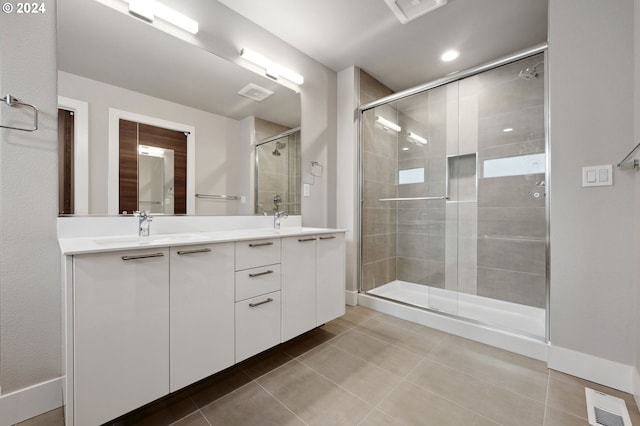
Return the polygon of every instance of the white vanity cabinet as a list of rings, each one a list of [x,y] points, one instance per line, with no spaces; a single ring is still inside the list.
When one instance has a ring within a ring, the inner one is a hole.
[[[170,391],[175,391],[224,369],[234,364],[234,243],[173,247],[170,251]]]
[[[336,233],[332,234],[319,234],[316,246],[316,325],[319,326],[345,314],[345,240],[344,233]]]
[[[282,238],[282,341],[286,341],[316,327],[316,245],[317,235]]]
[[[74,381],[73,391],[75,425],[99,425],[169,393],[169,251],[166,247],[148,250],[138,250],[76,255],[73,260],[74,275],[73,279]]]
[[[278,344],[281,342],[281,238],[235,242],[236,253],[235,292],[235,361],[239,362]]]
[[[60,245],[65,258],[67,357],[66,394],[66,425],[79,426],[102,424],[310,330],[345,313],[345,245],[343,232],[273,231],[277,236],[264,237],[266,230],[256,230],[254,239],[230,239],[226,233],[219,237],[200,237],[195,245],[190,234],[184,238],[190,242],[161,247],[167,240],[180,241],[178,236],[137,241],[135,236],[119,239],[64,241]],[[140,244],[133,249],[126,244]]]

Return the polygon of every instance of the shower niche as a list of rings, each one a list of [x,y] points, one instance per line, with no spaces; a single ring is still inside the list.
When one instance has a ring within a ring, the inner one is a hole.
[[[477,153],[447,156],[447,193],[449,202],[477,202]]]
[[[385,101],[361,106],[360,158],[361,208],[360,292],[369,295],[448,314],[541,339],[546,339],[547,280],[546,276],[547,218],[547,197],[541,195],[540,182],[546,181],[546,141],[544,52],[512,61],[486,71],[408,91],[409,95],[387,96]]]

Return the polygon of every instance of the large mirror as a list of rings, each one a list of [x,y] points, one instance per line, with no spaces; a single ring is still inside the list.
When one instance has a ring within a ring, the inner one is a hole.
[[[69,147],[59,149],[68,154],[61,161],[61,214],[119,214],[137,209],[146,209],[171,214],[235,215],[256,213],[255,144],[269,137],[300,126],[300,98],[295,91],[196,46],[198,35],[194,36],[193,43],[181,39],[126,13],[126,2],[118,0],[58,0],[58,89],[60,108],[73,116],[63,133],[72,134]],[[143,140],[141,131],[131,135],[134,144],[121,143],[124,122],[176,132],[184,136],[186,148],[186,171],[168,171],[167,164],[178,164],[182,154],[170,147]],[[186,15],[190,6],[204,0],[181,1]],[[167,157],[149,155],[155,148],[165,150]],[[181,193],[180,173],[184,173],[184,196]],[[66,181],[72,192],[63,190]],[[206,37],[204,27],[199,34]],[[255,100],[266,94],[265,100]]]

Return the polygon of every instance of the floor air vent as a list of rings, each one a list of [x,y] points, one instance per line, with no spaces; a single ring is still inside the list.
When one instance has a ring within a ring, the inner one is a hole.
[[[632,426],[625,402],[621,399],[589,388],[585,388],[588,417],[589,424],[593,426]]]

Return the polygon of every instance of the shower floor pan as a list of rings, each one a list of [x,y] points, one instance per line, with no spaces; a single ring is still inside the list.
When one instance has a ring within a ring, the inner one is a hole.
[[[367,294],[381,297],[415,306],[434,310],[495,326],[526,335],[544,338],[546,318],[544,309],[463,293],[396,280],[368,291]]]

